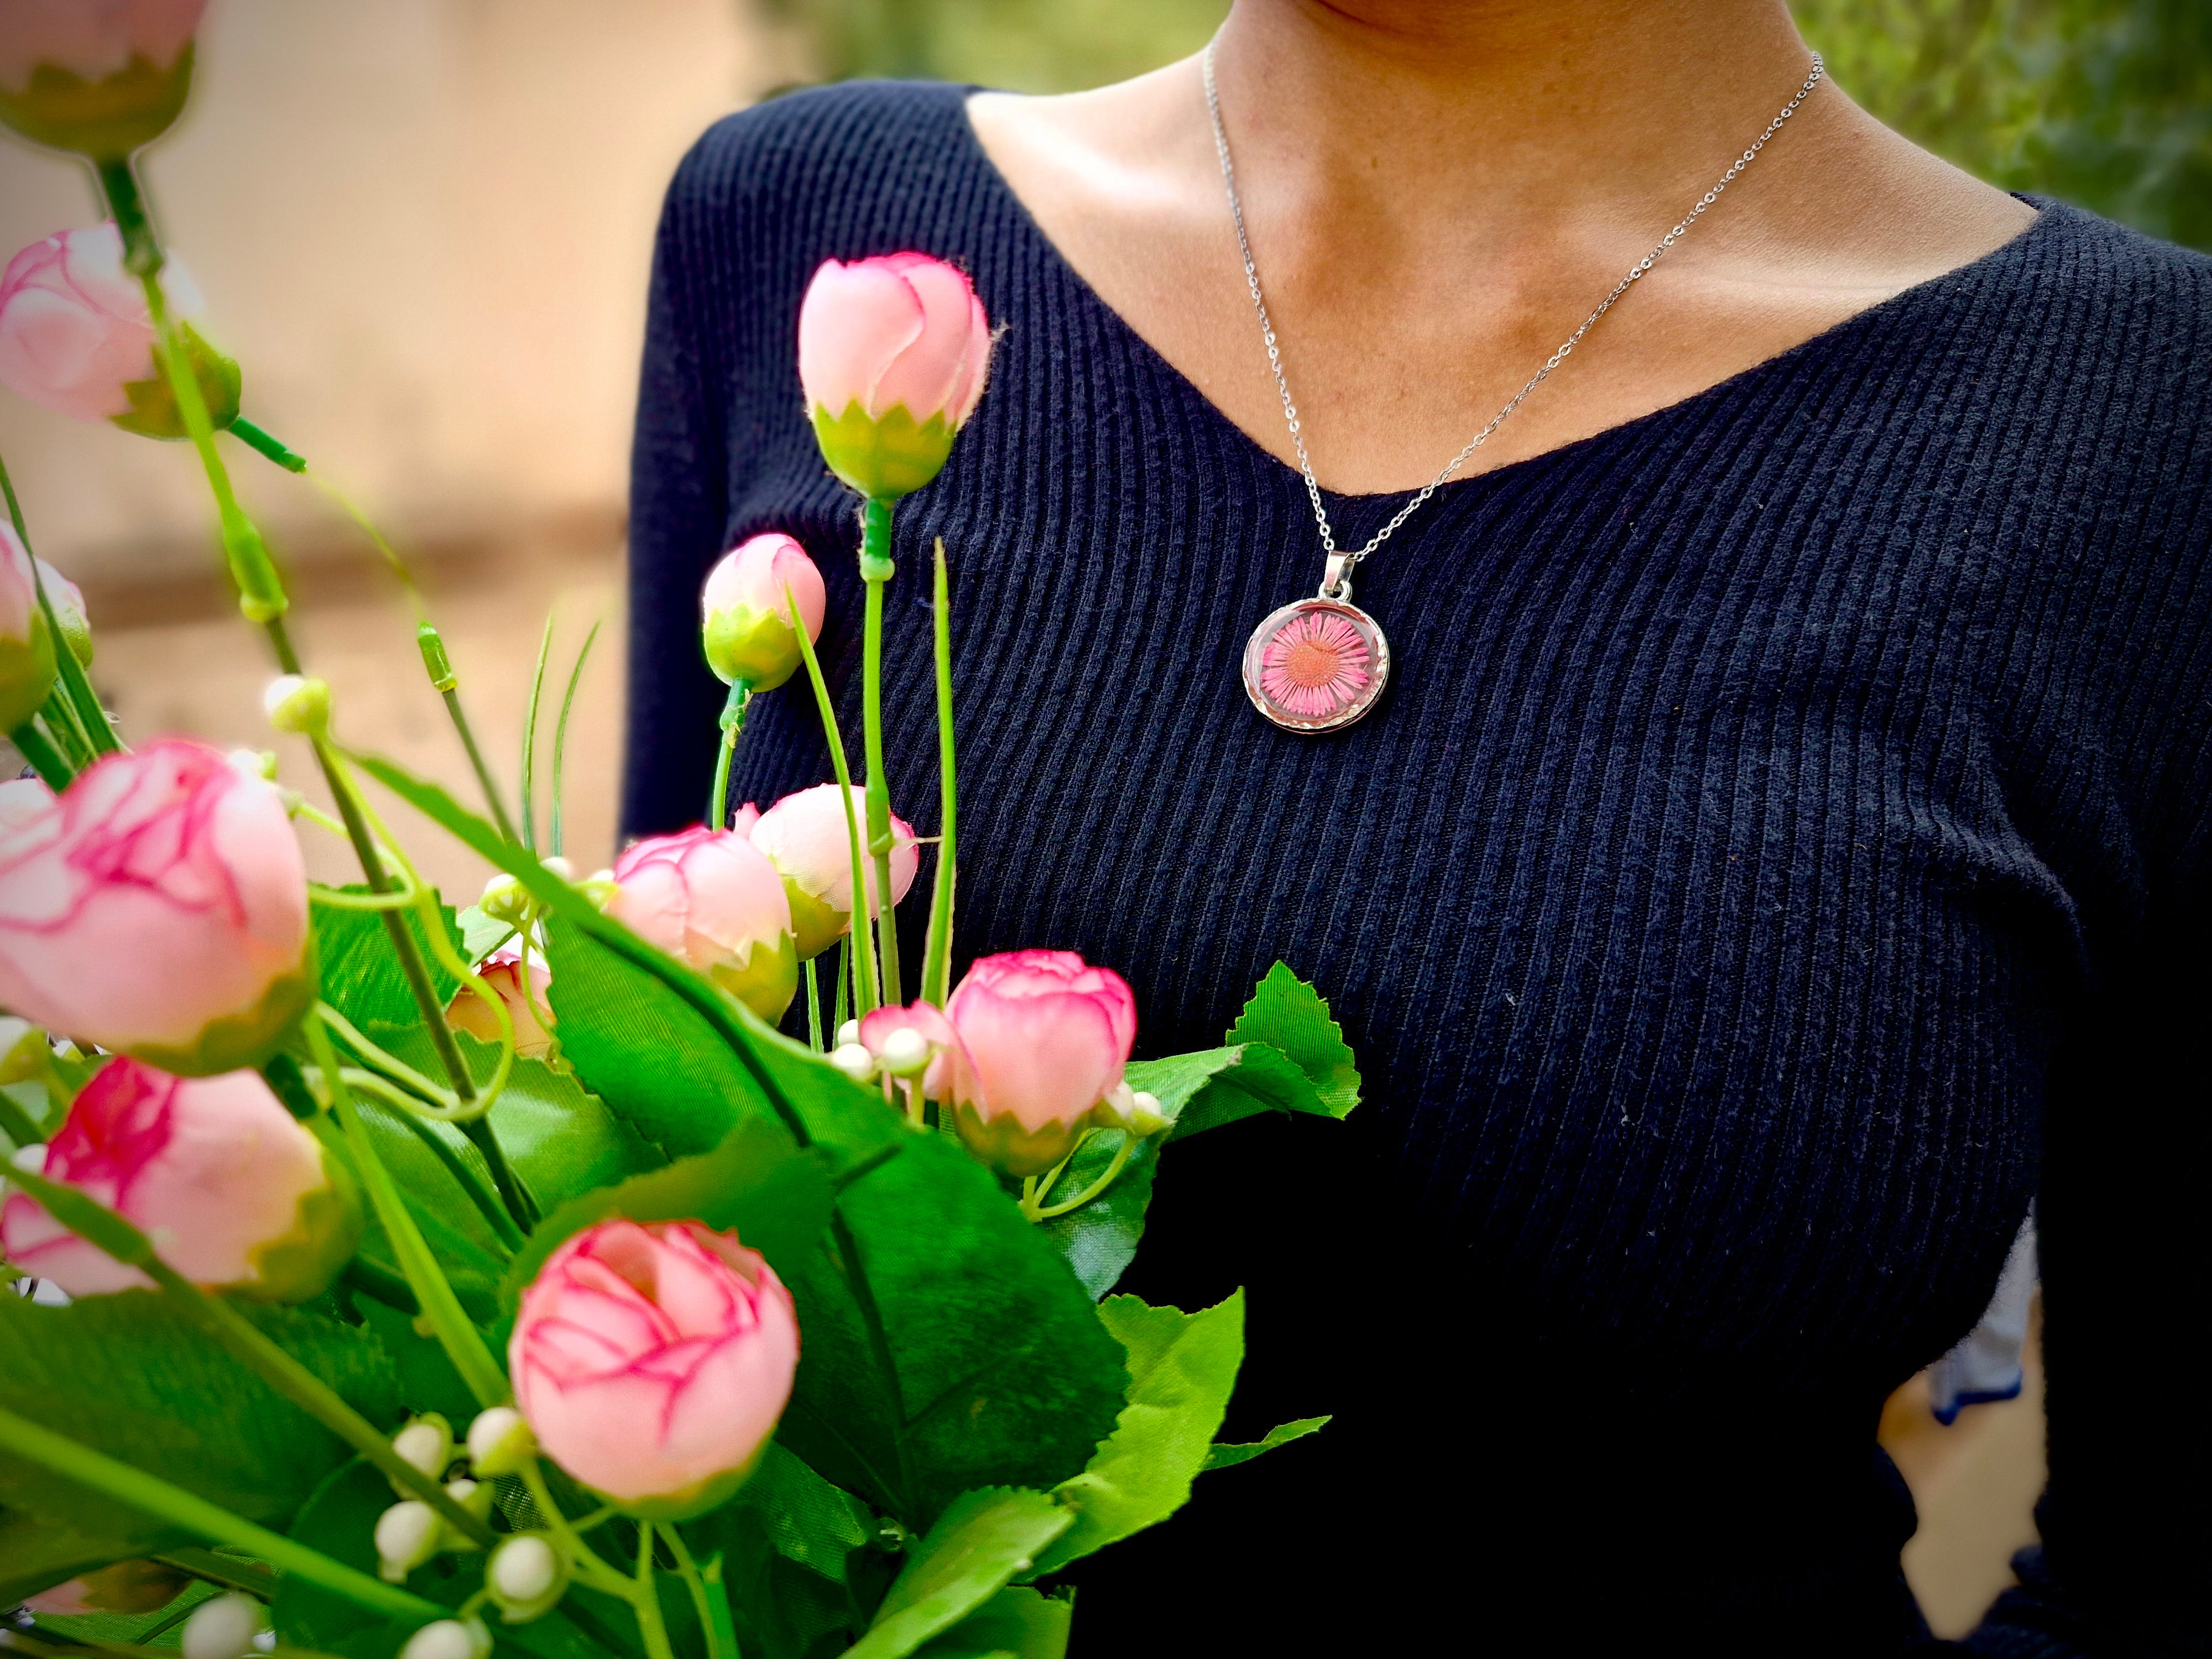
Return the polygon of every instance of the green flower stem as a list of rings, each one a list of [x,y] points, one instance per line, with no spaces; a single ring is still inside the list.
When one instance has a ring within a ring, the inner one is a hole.
[[[842,1030],[850,1015],[849,998],[854,991],[854,975],[848,970],[848,962],[850,952],[849,934],[838,941],[838,967],[835,980],[836,989],[830,1030],[825,1036],[833,1040],[836,1032]],[[825,1052],[831,1044],[826,1039],[823,1045]]]
[[[342,1271],[341,1280],[355,1291],[413,1318],[421,1316],[421,1305],[404,1279],[358,1255]]]
[[[39,602],[55,645],[58,677],[95,753],[113,752],[121,747],[101,702],[90,684],[84,670],[65,642],[58,614],[34,563],[33,574]],[[11,526],[27,552],[33,550],[23,513],[3,460],[0,458],[0,495],[4,495]]]
[[[243,416],[234,417],[228,429],[233,435],[285,471],[296,474],[307,471],[307,460],[267,432]]]
[[[88,768],[97,757],[91,748],[89,738],[58,680],[37,714],[73,775]],[[62,654],[69,654],[66,644],[58,647]]]
[[[935,541],[933,603],[936,685],[939,717],[941,827],[932,901],[926,938],[920,995],[922,1000],[941,1008],[947,997],[954,905],[956,868],[957,793],[949,607],[949,581],[943,539]]]
[[[720,1554],[709,1559],[703,1571],[695,1560],[677,1527],[665,1524],[660,1530],[669,1545],[690,1596],[707,1641],[708,1659],[740,1659],[730,1606],[721,1579]]]
[[[883,754],[881,696],[881,660],[884,589],[895,569],[890,556],[891,507],[890,501],[870,500],[864,509],[860,571],[865,585],[863,687],[865,799],[869,849],[873,858],[882,1002],[888,1006],[903,1006],[890,860],[893,846],[888,788]],[[866,887],[855,883],[854,911],[856,928],[861,925]]]
[[[734,750],[742,732],[746,708],[751,695],[750,684],[741,680],[731,684],[720,721],[717,757],[707,820],[708,826],[717,830],[726,828],[728,823],[727,799],[729,774]]]
[[[538,714],[552,640],[554,617],[550,612],[544,623],[527,708],[520,764],[520,803],[522,845],[533,853],[536,849],[535,756]]]
[[[168,1298],[281,1395],[340,1438],[383,1473],[428,1502],[447,1521],[482,1545],[495,1541],[492,1531],[447,1496],[442,1485],[400,1459],[388,1439],[298,1360],[241,1315],[235,1307],[186,1280],[158,1255],[151,1242],[132,1224],[78,1189],[21,1171],[11,1171],[9,1179],[37,1200],[57,1221],[106,1253],[152,1279]]]
[[[809,1047],[817,1053],[824,1051],[818,978],[815,958],[810,958],[804,963],[807,995]]]
[[[477,1091],[437,998],[418,945],[403,915],[395,909],[383,914],[385,927],[424,1026],[456,1096],[465,1109],[475,1101]],[[325,737],[314,739],[313,749],[372,893],[393,892],[397,884],[386,869],[366,817],[363,804],[337,751]]]
[[[33,719],[13,729],[9,738],[23,755],[39,777],[57,794],[64,791],[72,781],[74,774],[64,758]]]
[[[1121,1132],[1121,1140],[1106,1170],[1094,1182],[1073,1198],[1060,1204],[1033,1209],[1030,1215],[1032,1222],[1043,1222],[1069,1212],[1089,1202],[1104,1192],[1120,1175],[1138,1139],[1134,1133],[1126,1129]],[[1039,1197],[1049,1192],[1048,1184],[1040,1190]]]
[[[0,1409],[0,1445],[15,1455],[215,1544],[234,1546],[274,1567],[369,1609],[390,1616],[428,1621],[446,1617],[446,1610],[435,1603],[368,1576],[294,1540],[258,1526],[191,1492],[112,1458],[4,1409]]]
[[[861,831],[852,805],[852,787],[845,750],[824,678],[794,599],[787,586],[787,601],[794,631],[815,695],[847,819],[851,853],[851,875],[856,924],[866,889]],[[848,927],[854,988],[854,1017],[864,1017],[878,1005],[872,952],[865,923]]]
[[[497,825],[509,840],[517,838],[514,823],[460,701],[456,683],[441,688],[441,696],[450,720],[462,744],[480,789]]]
[[[328,1034],[319,1017],[311,1012],[303,1027],[314,1058],[331,1083],[334,1111],[357,1165],[359,1176],[398,1257],[399,1266],[440,1342],[466,1385],[484,1407],[504,1403],[510,1395],[507,1380],[465,1312],[369,1139],[345,1083]]]
[[[652,1522],[639,1523],[639,1556],[632,1601],[648,1659],[676,1659],[668,1637],[654,1580],[653,1551],[657,1528]]]
[[[562,700],[555,731],[549,821],[549,844],[550,854],[560,856],[564,851],[563,808],[563,770],[566,736],[582,675],[603,623],[595,619],[574,662]]]

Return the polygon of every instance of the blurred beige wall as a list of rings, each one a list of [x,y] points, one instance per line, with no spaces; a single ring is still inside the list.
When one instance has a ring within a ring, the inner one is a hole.
[[[414,543],[510,539],[549,519],[592,517],[611,526],[620,514],[653,224],[671,170],[703,127],[789,72],[734,0],[213,0],[191,104],[179,126],[143,158],[162,229],[207,296],[206,331],[245,366],[246,411]],[[40,551],[98,590],[198,574],[212,562],[205,486],[182,448],[58,418],[0,392],[0,449],[17,481]],[[67,159],[13,141],[0,143],[0,257],[46,234],[97,219],[88,173]],[[307,561],[343,544],[314,489],[234,450],[240,484],[282,551]]]

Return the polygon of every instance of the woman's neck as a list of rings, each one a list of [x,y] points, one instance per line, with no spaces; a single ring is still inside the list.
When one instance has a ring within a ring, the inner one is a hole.
[[[1671,217],[1757,134],[1803,77],[1811,58],[1779,0],[1238,0],[1218,38],[1216,72],[1237,152],[1255,157],[1255,187],[1293,196],[1301,210],[1353,217],[1346,232],[1469,224],[1493,245],[1545,234],[1562,216],[1632,215],[1640,230],[1656,210]]]

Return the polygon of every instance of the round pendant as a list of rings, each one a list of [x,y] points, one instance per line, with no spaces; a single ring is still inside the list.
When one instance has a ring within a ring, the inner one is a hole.
[[[1251,634],[1243,656],[1243,678],[1250,701],[1267,719],[1286,730],[1311,733],[1334,730],[1356,722],[1369,711],[1383,690],[1390,668],[1388,641],[1374,619],[1347,601],[1317,596],[1285,605],[1265,618]]]

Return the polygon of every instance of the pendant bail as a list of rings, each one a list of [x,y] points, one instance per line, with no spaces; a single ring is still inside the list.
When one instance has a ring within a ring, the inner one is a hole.
[[[1324,580],[1318,591],[1319,598],[1349,604],[1352,592],[1350,579],[1351,557],[1346,553],[1333,551],[1327,555]]]

